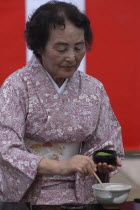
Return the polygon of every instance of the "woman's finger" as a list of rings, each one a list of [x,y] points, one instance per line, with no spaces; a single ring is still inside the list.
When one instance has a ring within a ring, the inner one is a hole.
[[[103,173],[103,170],[102,163],[98,163],[97,168],[99,173]]]
[[[103,173],[108,173],[109,171],[107,163],[103,163],[102,166]]]
[[[108,168],[109,172],[112,172],[116,170],[116,166],[108,165]]]
[[[97,164],[95,164],[91,157],[85,156],[90,165],[91,169],[90,167],[90,171],[91,171],[94,172],[92,171],[96,172],[97,170]]]
[[[121,167],[122,165],[121,160],[118,156],[117,158],[117,166]]]

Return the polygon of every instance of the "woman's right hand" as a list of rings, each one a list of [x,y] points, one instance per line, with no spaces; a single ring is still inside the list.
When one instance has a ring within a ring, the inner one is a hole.
[[[95,173],[96,169],[97,171],[95,163],[93,161],[90,157],[82,155],[76,155],[71,158],[67,160],[65,160],[59,161],[60,165],[60,175],[65,176],[69,175],[73,173],[79,172],[86,175],[92,175],[94,170]]]
[[[57,160],[51,160],[44,158],[41,160],[38,169],[38,174],[43,175],[58,175],[67,176],[72,174],[75,173],[79,172],[85,175],[92,175],[94,171],[95,172],[97,171],[96,166],[96,165],[90,157],[82,155],[76,155],[71,158],[67,160],[55,161]]]

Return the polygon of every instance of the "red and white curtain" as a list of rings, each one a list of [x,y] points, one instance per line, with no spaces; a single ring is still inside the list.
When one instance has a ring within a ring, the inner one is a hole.
[[[89,74],[100,80],[104,85],[110,98],[113,109],[122,127],[124,146],[126,150],[140,150],[140,81],[140,0],[66,0],[78,6],[80,10],[86,12],[90,19],[94,34],[94,40],[93,49],[89,52],[87,54],[80,67],[80,71],[85,71]],[[31,52],[27,50],[24,39],[23,32],[25,28],[25,23],[27,19],[37,7],[47,2],[47,0],[0,0],[0,86],[7,76],[18,69],[24,66],[31,55]]]

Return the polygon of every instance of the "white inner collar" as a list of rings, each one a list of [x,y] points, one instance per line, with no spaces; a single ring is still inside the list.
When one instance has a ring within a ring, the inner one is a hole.
[[[59,95],[62,95],[64,91],[66,85],[68,81],[68,77],[67,80],[66,78],[63,84],[62,83],[61,87],[58,86],[49,73],[45,70],[51,81],[54,86],[54,87]]]

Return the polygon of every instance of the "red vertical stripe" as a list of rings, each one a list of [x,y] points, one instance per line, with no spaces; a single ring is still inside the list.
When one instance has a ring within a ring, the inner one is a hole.
[[[92,51],[87,55],[87,73],[97,78],[103,82],[111,100],[111,103],[116,115],[119,120],[121,124],[123,133],[123,137],[125,149],[140,149],[140,110],[140,62],[139,60],[140,54],[140,1],[138,0],[119,0],[115,1],[109,0],[108,1],[102,0],[86,0],[86,10],[88,15],[91,20],[94,30],[95,38],[94,47]]]
[[[15,0],[9,1],[1,0],[0,5],[0,32],[1,30],[0,37],[0,85],[1,85],[6,77],[14,71],[21,67],[25,64],[25,45],[23,35],[23,33],[25,25],[25,5],[24,0]]]

